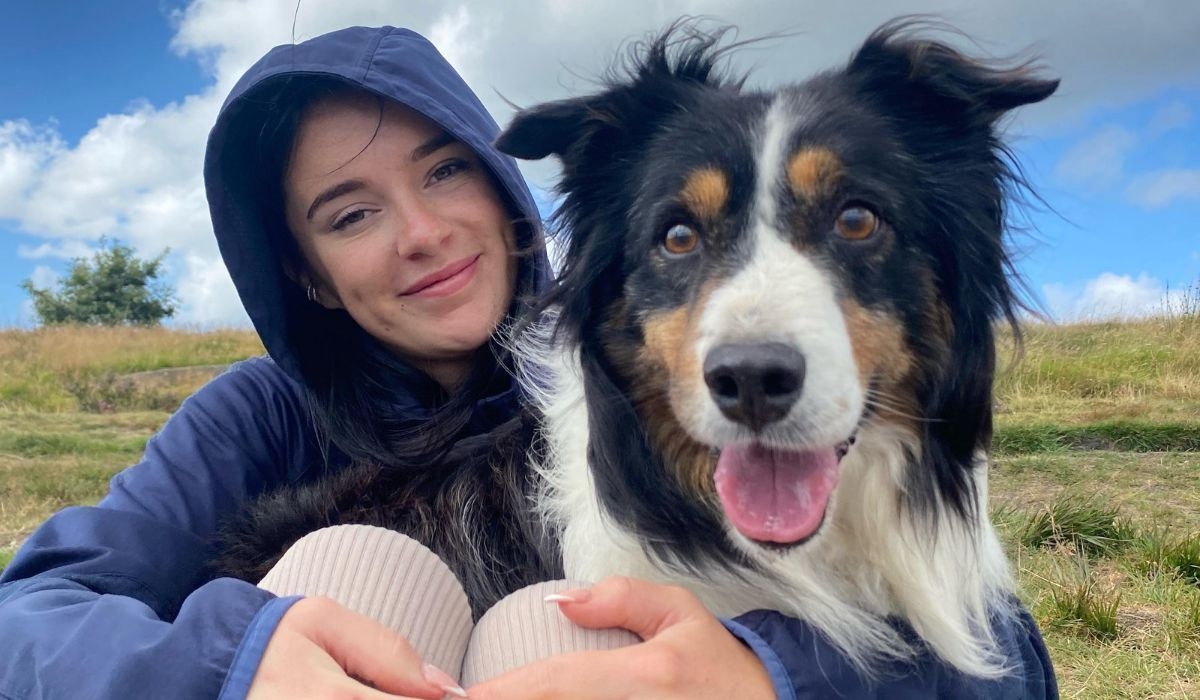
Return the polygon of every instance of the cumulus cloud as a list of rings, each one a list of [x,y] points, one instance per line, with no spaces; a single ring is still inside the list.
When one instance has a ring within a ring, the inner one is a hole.
[[[1171,291],[1159,280],[1144,273],[1135,277],[1106,272],[1081,284],[1048,284],[1043,286],[1042,291],[1048,311],[1055,320],[1066,322],[1136,318],[1171,312],[1179,309],[1183,303],[1182,292]]]
[[[888,0],[867,4],[753,2],[749,0],[513,0],[502,4],[484,0],[434,1],[354,0],[297,3],[291,0],[194,0],[170,17],[176,30],[170,48],[185,59],[200,62],[211,79],[207,89],[164,106],[135,102],[122,113],[103,116],[78,144],[66,144],[51,124],[38,126],[19,120],[0,123],[0,218],[14,220],[23,232],[46,239],[48,247],[30,246],[29,257],[52,257],[75,241],[88,244],[103,234],[129,242],[141,255],[152,256],[169,246],[174,251],[169,261],[183,305],[180,323],[222,323],[243,316],[212,242],[200,178],[204,141],[221,101],[244,70],[272,45],[297,41],[349,24],[409,26],[433,38],[502,124],[513,114],[507,99],[522,106],[588,91],[626,40],[639,37],[682,15],[705,15],[740,25],[740,37],[777,35],[734,56],[735,70],[753,70],[753,84],[779,84],[843,62],[871,28],[896,15],[915,12],[939,14],[980,41],[969,50],[995,56],[1013,55],[1031,47],[1064,83],[1059,96],[1023,112],[1020,129],[1056,129],[1098,103],[1125,104],[1156,93],[1166,85],[1199,84],[1200,47],[1191,29],[1200,24],[1200,3],[1139,3],[1096,5],[1086,0],[1053,3],[1031,0],[981,4],[964,0]],[[1147,202],[1188,195],[1190,180],[1176,176],[1172,183],[1137,191]],[[523,166],[535,185],[549,187],[552,165]],[[1124,136],[1106,145],[1118,158],[1095,172],[1120,172]],[[1168,130],[1191,117],[1176,109],[1158,117],[1159,129]],[[1062,172],[1068,178],[1085,173],[1086,159],[1100,157],[1094,148]]]
[[[181,306],[176,315],[176,321],[187,325],[199,327],[222,327],[249,326],[249,320],[242,307],[235,288],[219,256],[215,254],[189,253],[183,256],[184,269],[179,272],[180,281],[177,287],[177,293]]]
[[[32,124],[25,119],[0,122],[0,218],[18,218],[30,183],[34,181],[39,171],[50,161],[65,150],[65,145],[52,124],[39,126]]]

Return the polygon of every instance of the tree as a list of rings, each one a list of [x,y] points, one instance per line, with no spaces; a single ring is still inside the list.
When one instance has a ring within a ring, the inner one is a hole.
[[[133,248],[102,237],[100,249],[89,258],[81,257],[74,258],[68,276],[59,281],[57,291],[35,288],[31,279],[24,280],[20,286],[32,296],[35,312],[43,325],[81,324],[90,325],[155,325],[176,312],[176,305],[171,288],[159,280],[163,261],[169,249],[149,261],[136,258]]]

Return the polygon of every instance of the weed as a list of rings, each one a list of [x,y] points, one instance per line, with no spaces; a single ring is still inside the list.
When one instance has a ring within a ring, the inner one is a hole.
[[[1118,508],[1102,504],[1098,499],[1069,494],[1063,494],[1048,506],[1029,515],[1020,529],[1018,536],[1020,543],[1029,547],[1051,547],[1069,545],[1083,555],[1111,554],[1128,545],[1134,538],[1133,528],[1129,520],[1121,516]]]
[[[1178,576],[1185,582],[1194,586],[1200,586],[1200,533],[1179,537],[1173,537],[1168,529],[1159,529],[1142,535],[1136,543],[1140,556],[1137,568],[1144,573],[1154,575],[1166,573]]]
[[[1083,637],[1105,641],[1114,640],[1119,634],[1118,613],[1121,597],[1119,593],[1098,591],[1094,581],[1086,580],[1075,584],[1060,587],[1053,590],[1051,594],[1052,625],[1069,629]]]

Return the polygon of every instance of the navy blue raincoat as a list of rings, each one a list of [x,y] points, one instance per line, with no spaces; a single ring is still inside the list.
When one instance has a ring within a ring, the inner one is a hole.
[[[270,355],[237,364],[187,400],[148,444],[142,461],[114,477],[108,495],[95,507],[72,507],[54,515],[27,540],[0,579],[0,700],[133,698],[243,698],[275,626],[296,598],[278,598],[248,583],[230,579],[211,580],[205,564],[213,557],[210,540],[220,520],[266,490],[308,480],[345,465],[345,458],[319,444],[311,420],[289,331],[317,310],[283,274],[246,176],[252,167],[244,145],[261,118],[259,94],[279,78],[301,74],[332,76],[405,104],[422,113],[479,153],[517,211],[536,222],[538,211],[514,163],[490,147],[498,127],[465,83],[424,38],[405,29],[349,28],[296,45],[277,47],[251,68],[232,91],[210,136],[204,171],[210,207],[221,252],[245,306]],[[866,684],[832,648],[803,623],[771,612],[755,612],[726,623],[767,664],[780,698],[1038,698],[1054,696],[1053,675],[1036,627],[1028,617],[997,624],[1017,674],[1002,682],[967,681],[930,656],[893,670],[882,684]],[[520,398],[512,386],[482,400],[470,425],[482,433],[513,414]],[[396,410],[415,421],[427,419],[435,401],[429,381],[398,387]],[[522,257],[523,273],[545,282],[548,270],[544,258]]]

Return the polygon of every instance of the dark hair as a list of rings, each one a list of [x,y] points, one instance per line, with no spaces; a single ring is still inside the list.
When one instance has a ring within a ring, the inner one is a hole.
[[[329,310],[307,301],[298,281],[293,294],[286,294],[289,312],[305,318],[303,323],[291,323],[288,341],[296,356],[307,390],[313,418],[322,446],[330,442],[353,460],[429,476],[438,482],[445,472],[432,466],[463,461],[487,451],[499,438],[519,430],[522,420],[515,406],[497,426],[471,425],[476,405],[483,399],[512,386],[512,354],[494,338],[476,351],[467,377],[459,388],[450,394],[426,374],[385,349],[343,310]],[[309,75],[280,78],[255,96],[264,116],[255,144],[257,152],[256,184],[262,222],[279,257],[281,269],[304,270],[303,257],[285,222],[283,182],[301,120],[314,101],[345,95],[369,95],[379,99],[381,121],[385,98],[335,78]],[[534,292],[536,274],[525,265],[518,276],[517,287],[506,318],[515,318],[518,301]],[[493,184],[503,198],[516,226],[531,226],[492,173]],[[423,404],[413,397],[433,397],[433,404]],[[535,237],[517,235],[517,240],[531,241]]]

